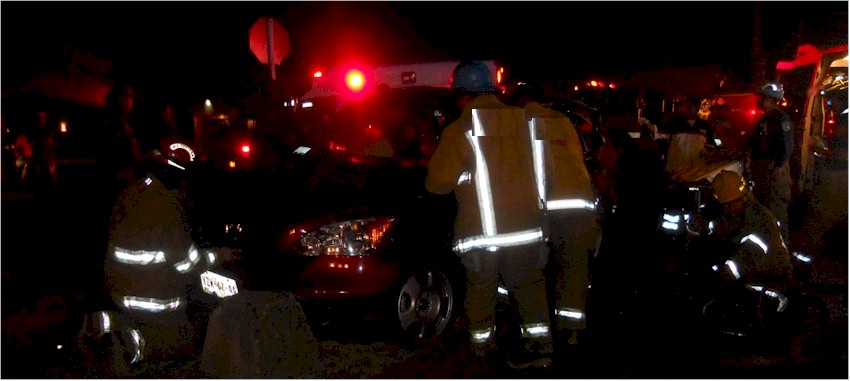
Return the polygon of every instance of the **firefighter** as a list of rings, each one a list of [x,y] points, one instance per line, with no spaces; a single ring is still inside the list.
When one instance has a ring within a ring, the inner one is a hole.
[[[754,198],[744,177],[735,172],[724,170],[712,180],[712,194],[722,206],[721,216],[711,223],[712,232],[711,237],[733,244],[737,250],[730,260],[726,261],[724,272],[728,274],[735,280],[742,279],[746,285],[760,286],[767,296],[785,293],[791,288],[800,289],[794,278],[791,255],[782,238],[777,224],[777,220],[771,211]]]
[[[549,223],[550,241],[554,248],[555,270],[555,329],[569,334],[569,344],[577,344],[578,334],[588,326],[586,309],[589,283],[589,258],[597,248],[602,235],[596,208],[596,193],[585,163],[578,134],[573,124],[564,114],[546,107],[533,100],[540,100],[543,96],[530,89],[527,94],[520,94],[512,104],[523,107],[531,135],[538,194],[544,200]]]
[[[496,95],[491,71],[478,60],[460,63],[452,74],[452,85],[462,115],[443,131],[439,144],[429,163],[425,187],[430,193],[443,194],[454,192],[459,206],[455,224],[454,249],[467,271],[467,294],[465,304],[469,325],[470,346],[480,363],[492,363],[495,346],[495,311],[498,282],[500,275],[517,302],[521,321],[522,347],[510,353],[508,363],[512,368],[545,367],[551,364],[552,342],[543,271],[548,258],[543,232],[544,206],[536,193],[530,139],[522,109],[505,105]]]
[[[788,245],[790,241],[788,222],[788,208],[792,193],[793,182],[791,176],[789,160],[792,154],[794,145],[794,137],[793,126],[790,116],[778,106],[784,99],[784,90],[779,82],[771,81],[762,86],[759,92],[762,96],[761,107],[764,113],[749,141],[750,145],[748,168],[749,179],[753,181],[753,196],[761,203],[769,208],[779,221],[783,238]]]
[[[106,287],[123,316],[126,330],[113,324],[113,331],[124,335],[113,335],[121,340],[128,351],[125,365],[145,360],[164,359],[192,354],[197,344],[193,324],[189,320],[187,310],[187,298],[200,273],[219,261],[228,259],[229,251],[225,249],[200,249],[193,241],[184,210],[184,190],[196,159],[194,151],[188,143],[173,136],[166,136],[155,150],[146,155],[147,174],[120,194],[111,214],[107,250],[104,270]]]

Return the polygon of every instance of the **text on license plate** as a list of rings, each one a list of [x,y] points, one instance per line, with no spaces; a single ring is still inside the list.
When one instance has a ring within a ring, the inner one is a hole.
[[[234,295],[238,293],[238,288],[235,280],[210,271],[207,271],[201,274],[201,279],[203,291],[207,293],[216,295],[222,298]]]

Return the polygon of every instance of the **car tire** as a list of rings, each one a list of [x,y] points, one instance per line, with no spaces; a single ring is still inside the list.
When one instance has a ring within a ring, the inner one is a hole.
[[[395,333],[392,337],[399,337],[402,345],[418,347],[438,342],[454,329],[454,324],[463,306],[462,298],[463,292],[463,280],[453,266],[425,266],[405,272],[389,294],[389,303],[393,306],[389,318]]]

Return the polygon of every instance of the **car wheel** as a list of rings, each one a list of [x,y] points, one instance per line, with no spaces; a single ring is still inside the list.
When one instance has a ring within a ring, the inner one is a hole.
[[[449,276],[443,271],[433,268],[426,268],[414,272],[401,283],[395,298],[395,317],[406,339],[416,343],[421,343],[437,337],[444,333],[454,319],[459,306],[457,305],[456,291]]]

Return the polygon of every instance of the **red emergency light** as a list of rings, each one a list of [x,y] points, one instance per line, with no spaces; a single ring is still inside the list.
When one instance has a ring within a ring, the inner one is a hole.
[[[251,149],[250,144],[246,143],[243,143],[241,147],[241,152],[245,155],[247,156],[250,153]]]
[[[365,78],[363,74],[360,70],[355,69],[351,69],[346,73],[345,78],[345,82],[349,89],[356,92],[360,91],[364,88],[365,84]]]
[[[316,78],[321,78],[323,74],[321,71],[317,71],[313,73],[313,77]]]

